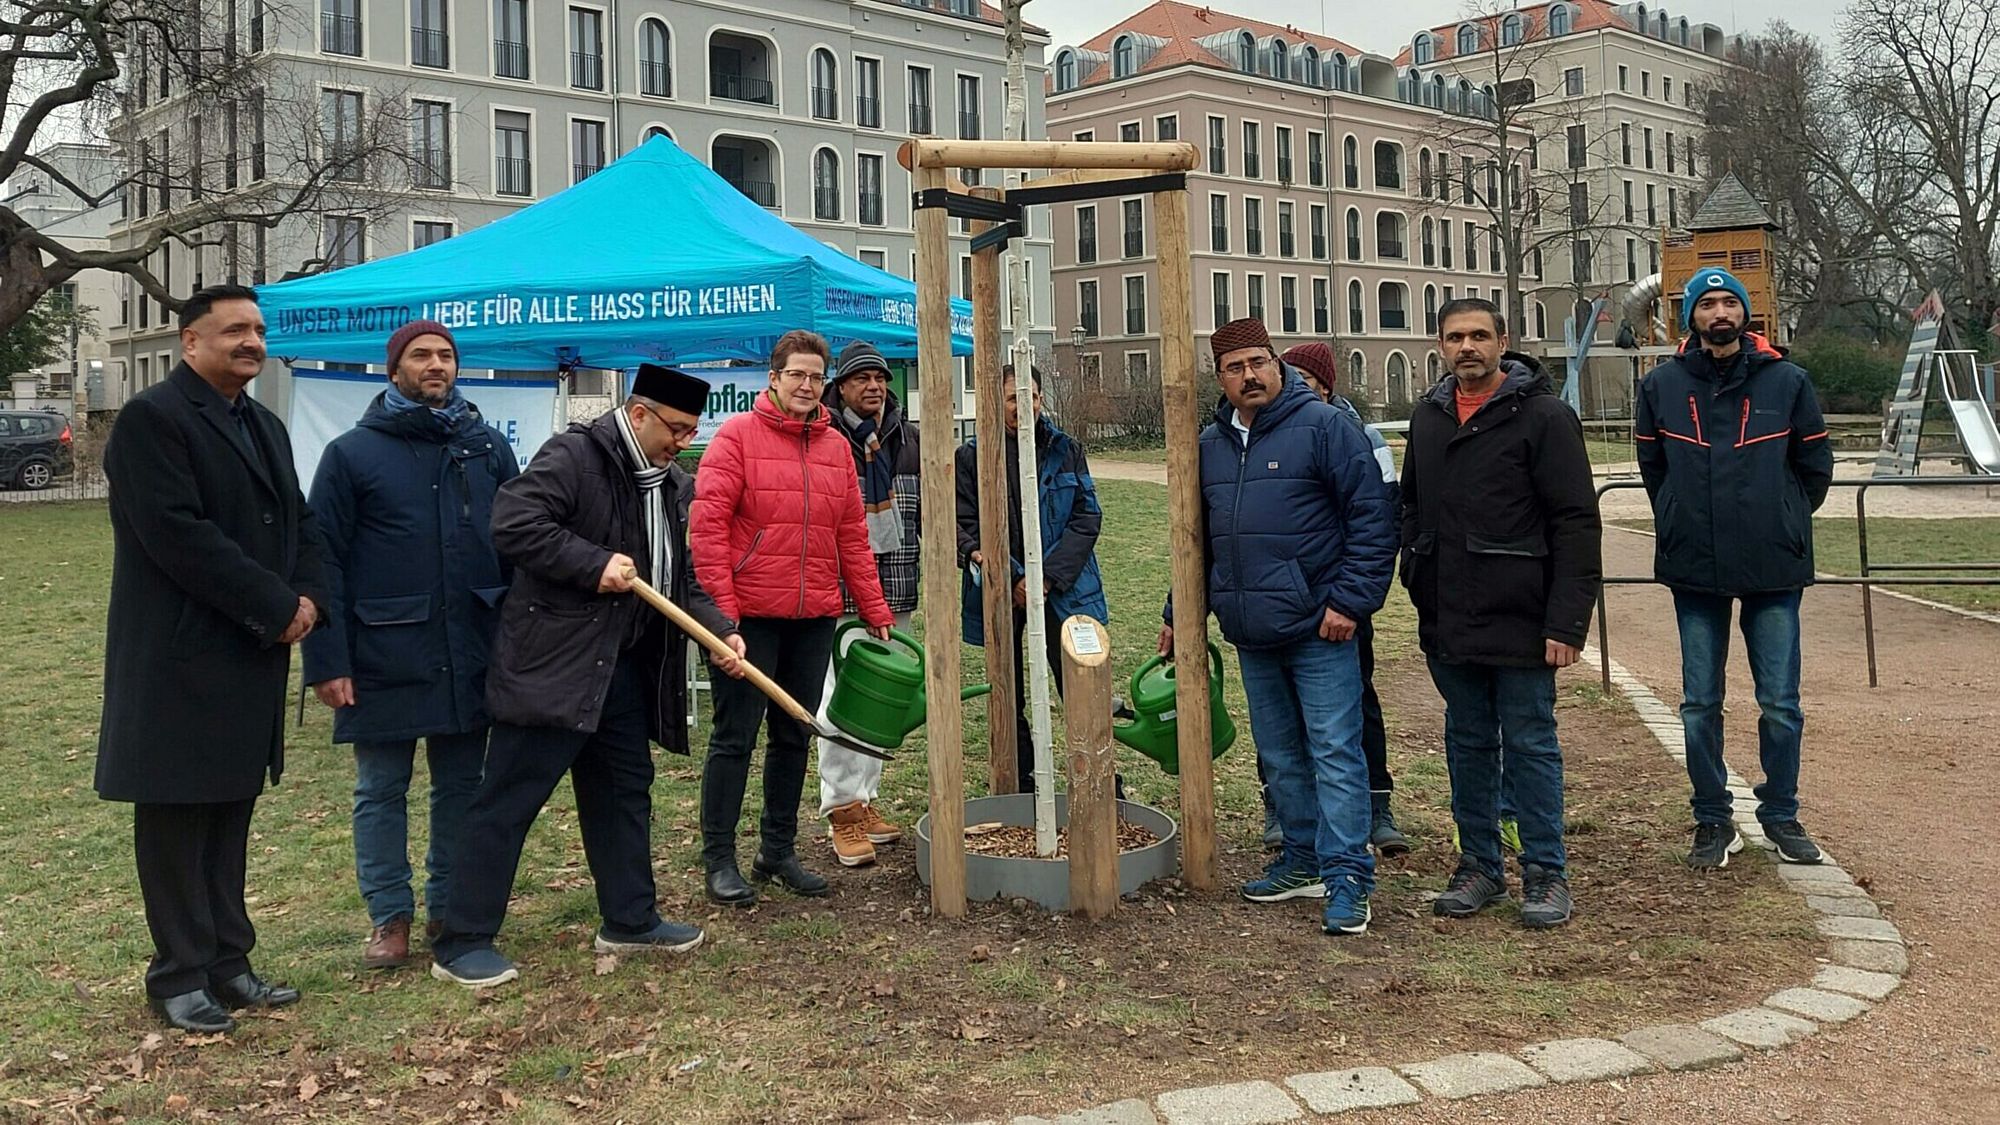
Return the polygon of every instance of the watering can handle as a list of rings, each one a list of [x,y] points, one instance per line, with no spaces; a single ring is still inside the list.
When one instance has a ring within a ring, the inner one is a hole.
[[[1133,674],[1130,681],[1130,695],[1136,699],[1139,694],[1141,681],[1149,673],[1164,663],[1165,657],[1155,655],[1142,664]]]
[[[851,632],[858,629],[865,629],[865,624],[857,619],[845,622],[837,630],[834,638],[832,662],[837,675],[845,663],[847,646],[844,642],[844,638]]]

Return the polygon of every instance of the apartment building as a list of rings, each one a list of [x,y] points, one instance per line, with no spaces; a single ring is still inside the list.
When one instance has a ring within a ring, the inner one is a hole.
[[[1475,295],[1504,303],[1504,270],[1487,213],[1433,183],[1454,177],[1448,161],[1438,164],[1428,144],[1446,110],[1401,100],[1395,64],[1340,40],[1170,0],[1160,0],[1083,43],[1054,50],[1048,108],[1050,134],[1056,139],[1194,142],[1203,157],[1188,179],[1197,354],[1205,363],[1207,334],[1235,317],[1265,320],[1279,349],[1310,340],[1327,341],[1342,358],[1344,391],[1354,398],[1404,407],[1444,371],[1435,345],[1437,309],[1452,298]],[[1160,356],[1159,283],[1147,197],[1058,206],[1055,210],[1055,320],[1073,368],[1113,395],[1156,384]]]
[[[212,247],[163,249],[155,269],[176,293],[225,279],[255,284],[401,253],[497,219],[593,174],[639,143],[662,134],[701,158],[752,199],[844,253],[906,277],[915,271],[908,174],[895,163],[896,147],[912,133],[999,138],[1004,126],[1005,67],[999,10],[976,0],[776,0],[746,4],[688,0],[220,0],[209,4],[204,40],[250,62],[243,89],[226,98],[189,95],[140,51],[113,139],[144,162],[188,168],[174,183],[134,193],[112,238],[134,238],[183,208],[232,193],[282,192],[302,156],[362,144],[384,118],[408,136],[408,183],[386,182],[362,167],[337,171],[342,190],[326,213],[290,218],[273,230],[246,224],[226,229]],[[162,378],[178,352],[164,308],[129,291],[111,330],[118,385],[127,393]],[[1041,229],[1027,243],[1035,331],[1043,348],[1050,344],[1050,235]],[[1044,35],[1032,33],[1027,54],[1029,136],[1042,132]],[[675,200],[660,200],[658,210],[628,221],[673,223]],[[260,380],[259,395],[282,394],[282,378]]]
[[[49,405],[71,413],[79,400],[93,407],[101,400],[108,348],[102,331],[118,298],[120,276],[100,268],[82,271],[53,291],[49,298],[89,312],[91,328],[73,330],[59,357],[40,368],[40,377],[32,382],[22,381],[9,386],[15,408]],[[0,188],[0,197],[33,230],[75,251],[92,251],[106,249],[111,226],[118,216],[117,204],[93,206],[40,168],[26,167]],[[95,196],[108,193],[120,176],[119,166],[107,145],[64,141],[37,150],[35,157],[63,178]],[[25,373],[0,371],[0,379]]]

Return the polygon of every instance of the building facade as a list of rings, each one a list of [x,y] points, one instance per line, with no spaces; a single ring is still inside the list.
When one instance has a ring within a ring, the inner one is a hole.
[[[86,313],[90,329],[73,329],[58,359],[42,367],[28,394],[14,393],[13,406],[54,406],[67,413],[101,398],[110,350],[104,329],[116,311],[120,278],[104,269],[82,270],[50,295]],[[75,251],[104,250],[119,210],[116,204],[92,205],[40,170],[29,166],[0,191],[9,206],[29,227]],[[119,178],[119,167],[108,145],[71,142],[49,145],[34,156],[92,196],[108,194]],[[25,373],[0,372],[0,377]]]
[[[896,149],[911,133],[998,138],[1004,127],[1004,51],[998,10],[970,0],[782,0],[754,3],[581,0],[232,0],[216,4],[202,35],[246,59],[243,88],[226,99],[190,97],[139,57],[113,140],[140,165],[188,170],[134,193],[111,237],[128,239],[218,195],[283,192],[342,146],[407,145],[391,171],[368,165],[335,171],[338,189],[319,213],[290,217],[272,229],[235,223],[204,247],[164,247],[154,269],[175,293],[228,279],[252,285],[401,253],[495,219],[577,182],[652,136],[669,136],[757,202],[835,248],[906,278],[914,273],[909,175],[896,163]],[[128,393],[163,377],[179,351],[164,308],[132,291],[111,331],[118,387]],[[1048,347],[1050,240],[1044,229],[1027,241],[1035,332]],[[1043,36],[1029,35],[1028,136],[1043,129]],[[672,223],[675,201],[662,199],[658,211],[630,221]],[[283,396],[279,378],[259,380],[259,395]],[[582,393],[609,389],[586,375]]]

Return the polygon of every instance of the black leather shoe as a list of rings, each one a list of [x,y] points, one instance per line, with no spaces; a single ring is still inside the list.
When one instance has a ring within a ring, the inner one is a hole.
[[[211,991],[217,1001],[233,1010],[247,1007],[276,1008],[290,1005],[299,1001],[302,995],[298,989],[267,983],[253,972],[246,972],[238,976],[212,986]]]
[[[207,990],[197,990],[170,997],[149,997],[149,1004],[153,1011],[172,1026],[197,1034],[212,1034],[229,1032],[235,1029],[237,1023]]]
[[[780,859],[772,859],[760,854],[752,864],[752,877],[759,881],[775,881],[788,890],[802,896],[817,897],[829,894],[829,885],[826,879],[805,869],[794,852]]]
[[[744,879],[734,863],[708,871],[706,879],[706,894],[710,901],[723,905],[745,908],[754,906],[758,899],[757,892]]]

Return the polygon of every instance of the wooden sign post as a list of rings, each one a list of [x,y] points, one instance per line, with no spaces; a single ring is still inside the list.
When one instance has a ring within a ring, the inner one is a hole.
[[[1109,635],[1101,623],[1078,614],[1064,621],[1061,636],[1069,777],[1067,852],[1069,867],[1071,913],[1099,920],[1115,912],[1119,887],[1114,745],[1111,730],[1111,675]]]

